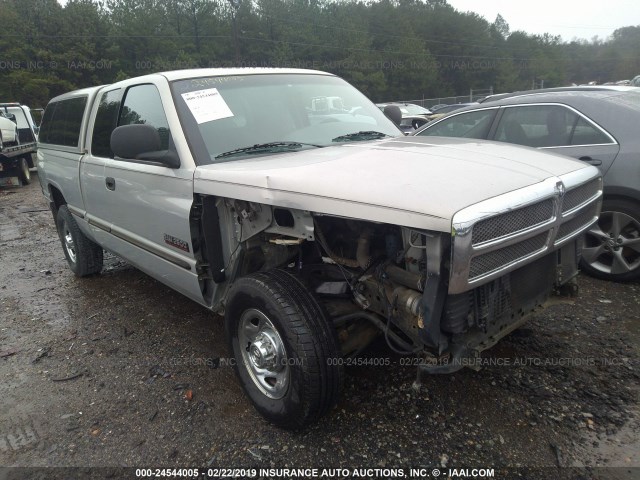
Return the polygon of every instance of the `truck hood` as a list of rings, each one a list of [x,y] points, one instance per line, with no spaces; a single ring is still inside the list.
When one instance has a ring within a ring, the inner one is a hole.
[[[356,142],[297,152],[253,157],[197,167],[194,178],[194,192],[302,210],[447,232],[451,230],[451,217],[461,209],[493,197],[586,167],[584,163],[563,156],[501,143],[476,140],[432,137],[403,137],[372,142]]]

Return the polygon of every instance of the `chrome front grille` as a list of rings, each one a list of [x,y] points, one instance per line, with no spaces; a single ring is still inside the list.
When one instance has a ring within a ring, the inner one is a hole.
[[[471,261],[469,276],[470,280],[482,276],[500,269],[509,264],[521,260],[541,251],[546,247],[549,234],[547,231],[532,238],[528,238],[521,242],[496,250],[473,257]]]
[[[599,213],[598,210],[598,204],[590,204],[585,208],[580,210],[577,215],[561,224],[557,234],[555,244],[558,244],[569,238],[573,234],[582,230],[587,226],[593,224]]]
[[[551,198],[541,202],[514,210],[492,217],[482,220],[474,225],[472,236],[472,244],[477,245],[511,235],[528,229],[552,220],[554,215],[554,202]]]
[[[562,208],[563,213],[567,212],[593,199],[598,193],[602,182],[598,179],[593,180],[567,191],[563,199]]]
[[[453,227],[453,261],[449,289],[449,293],[460,293],[488,281],[544,255],[580,234],[596,221],[601,206],[602,182],[596,169],[587,168],[561,176],[562,182],[553,177],[538,184],[490,199],[463,210],[454,216]]]

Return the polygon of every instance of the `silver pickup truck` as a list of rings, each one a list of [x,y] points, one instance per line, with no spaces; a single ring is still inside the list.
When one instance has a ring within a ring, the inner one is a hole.
[[[326,413],[339,398],[346,363],[380,335],[395,352],[418,357],[419,372],[447,373],[472,364],[474,357],[520,325],[554,293],[574,287],[582,233],[598,218],[603,184],[596,168],[568,158],[505,144],[463,139],[403,137],[394,123],[354,87],[330,73],[299,70],[205,69],[160,73],[73,92],[52,99],[43,115],[38,154],[39,179],[54,216],[64,253],[72,271],[80,277],[101,272],[104,248],[207,308],[222,315],[239,380],[258,411],[276,425],[298,429]]]

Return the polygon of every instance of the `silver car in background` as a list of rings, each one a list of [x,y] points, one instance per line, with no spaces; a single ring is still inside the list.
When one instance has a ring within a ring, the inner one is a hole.
[[[415,136],[439,136],[494,140],[533,147],[570,156],[600,168],[604,181],[604,202],[599,222],[587,234],[582,255],[582,269],[593,276],[618,281],[626,281],[640,278],[640,134],[640,89],[635,87],[578,87],[524,92],[494,96],[477,105],[460,110],[432,123],[415,132]]]

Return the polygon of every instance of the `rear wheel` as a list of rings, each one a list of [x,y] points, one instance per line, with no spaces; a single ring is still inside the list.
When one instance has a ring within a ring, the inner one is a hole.
[[[633,280],[640,277],[640,205],[626,200],[604,200],[601,214],[598,221],[586,234],[584,247],[582,251],[581,267],[586,273],[599,278],[616,281],[624,281]]]
[[[56,223],[58,232],[62,245],[64,253],[70,268],[74,272],[76,276],[81,277],[98,273],[102,270],[103,262],[103,252],[102,248],[89,239],[83,234],[66,205],[61,205],[58,210]]]
[[[18,175],[22,185],[27,185],[31,183],[31,174],[29,169],[29,165],[27,159],[23,157],[21,157],[18,162]]]
[[[341,354],[335,329],[317,301],[297,278],[281,270],[272,270],[241,278],[231,287],[226,305],[225,322],[227,337],[235,359],[234,367],[244,390],[258,411],[268,420],[281,427],[295,429],[300,428],[318,419],[334,406],[339,397],[343,380],[343,370],[338,359]]]

